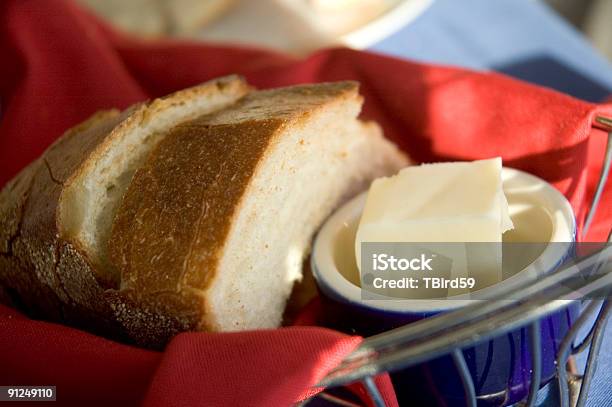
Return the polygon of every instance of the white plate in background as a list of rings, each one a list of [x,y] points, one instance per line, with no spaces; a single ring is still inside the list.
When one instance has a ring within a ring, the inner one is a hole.
[[[364,49],[380,41],[411,22],[430,6],[434,0],[251,0],[237,0],[235,5],[223,16],[203,28],[198,34],[198,38],[212,43],[228,43],[250,45],[269,48],[298,55],[303,55],[323,47],[342,45],[358,49]],[[352,2],[361,6],[351,6]]]

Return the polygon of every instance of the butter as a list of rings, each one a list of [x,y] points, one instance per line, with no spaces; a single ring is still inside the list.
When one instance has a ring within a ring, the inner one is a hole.
[[[394,176],[375,180],[371,185],[356,235],[355,246],[357,265],[361,263],[361,242],[502,242],[502,233],[513,228],[508,209],[508,204],[502,188],[502,164],[501,157],[479,161],[430,164],[405,168]],[[474,260],[473,251],[468,265],[465,250],[461,253],[443,253],[453,259],[452,277],[473,277],[477,280],[476,289],[501,281],[501,245],[490,245],[495,250],[487,250]],[[458,291],[449,290],[448,295],[456,295]]]

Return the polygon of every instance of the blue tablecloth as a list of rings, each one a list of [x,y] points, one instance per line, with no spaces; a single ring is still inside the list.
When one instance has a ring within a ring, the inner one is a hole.
[[[495,70],[534,83],[550,87],[588,101],[600,101],[612,94],[612,65],[595,51],[583,36],[542,3],[532,0],[436,0],[430,8],[415,21],[373,47],[374,51],[426,62],[456,65],[470,68]],[[602,346],[597,373],[593,381],[587,404],[590,407],[612,407],[612,323],[610,323]],[[549,386],[541,391],[538,404],[542,406],[558,406],[557,391]],[[584,354],[580,359],[584,362]]]

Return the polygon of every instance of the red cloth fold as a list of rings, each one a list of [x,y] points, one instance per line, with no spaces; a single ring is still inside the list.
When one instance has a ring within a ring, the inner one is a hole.
[[[340,49],[325,50],[301,60],[263,50],[213,46],[197,42],[147,41],[134,39],[113,31],[71,3],[59,0],[8,0],[0,3],[0,186],[7,181],[65,131],[99,109],[124,106],[229,73],[243,74],[254,86],[265,87],[345,79],[360,80],[365,98],[364,117],[379,121],[387,135],[419,162],[473,159],[502,155],[506,165],[526,170],[547,179],[569,198],[581,227],[600,171],[606,136],[590,126],[596,113],[612,117],[612,104],[595,105],[492,73],[478,73],[460,69],[419,64],[369,53]],[[115,343],[68,327],[29,320],[9,308],[0,307],[0,384],[57,384],[59,400],[69,404],[124,405],[143,401],[149,405],[287,405],[309,394],[309,388],[361,341],[357,338],[316,327],[297,327],[266,331],[223,334],[188,333],[177,336],[162,354]],[[612,190],[607,187],[588,240],[604,241],[612,220]],[[387,376],[378,381],[390,405],[396,405]]]
[[[111,341],[71,328],[49,323],[30,320],[11,309],[0,305],[0,385],[57,385],[58,401],[65,405],[133,405],[162,406],[175,405],[186,406],[201,405],[212,406],[243,405],[272,406],[290,405],[314,393],[309,389],[361,342],[361,338],[347,336],[331,330],[315,327],[296,327],[244,333],[208,334],[181,334],[174,338],[163,353],[136,348]],[[377,382],[390,406],[397,405],[388,377],[380,377]]]

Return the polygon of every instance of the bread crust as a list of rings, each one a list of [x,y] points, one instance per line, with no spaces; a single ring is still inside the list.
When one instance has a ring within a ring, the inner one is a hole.
[[[73,323],[78,320],[100,320],[91,325],[100,327],[96,332],[106,331],[106,323],[111,317],[110,308],[103,310],[100,303],[91,303],[80,299],[94,287],[101,291],[92,276],[92,271],[82,254],[70,249],[70,243],[63,241],[59,235],[56,221],[58,198],[61,192],[64,173],[73,170],[86,158],[90,146],[103,137],[119,120],[119,113],[113,110],[97,113],[65,134],[46,151],[44,155],[21,172],[3,191],[0,203],[0,218],[11,226],[13,232],[11,240],[3,245],[6,250],[0,264],[2,283],[12,294],[13,302],[19,304],[36,317]],[[78,273],[62,273],[59,266],[67,264],[79,265]],[[67,290],[65,283],[73,284],[76,278],[79,282],[79,289]],[[66,152],[59,156],[58,151]],[[84,139],[89,143],[80,143]]]
[[[287,126],[299,126],[316,110],[349,98],[359,98],[357,82],[339,82],[330,84],[300,86],[251,93],[231,107],[175,127],[151,154],[144,165],[137,171],[115,218],[109,246],[110,257],[121,273],[121,288],[112,294],[113,305],[126,329],[140,343],[160,345],[177,332],[187,330],[217,330],[214,317],[209,312],[205,292],[217,274],[217,269],[230,228],[251,180],[257,176],[257,168],[278,133]]]
[[[238,98],[249,92],[251,88],[242,77],[235,75],[231,75],[206,82],[198,86],[181,90],[171,94],[145,103],[141,103],[131,106],[122,113],[117,123],[104,134],[102,138],[92,137],[87,141],[77,142],[74,147],[69,141],[64,145],[52,146],[46,154],[52,154],[56,149],[61,155],[78,156],[82,154],[83,147],[87,148],[87,159],[82,161],[78,167],[67,169],[60,167],[58,172],[54,167],[53,172],[54,176],[63,177],[64,188],[62,192],[67,192],[80,175],[91,170],[95,163],[105,155],[109,146],[113,144],[115,140],[122,138],[135,127],[143,126],[157,114],[162,111],[174,107],[184,105],[194,98],[200,96],[225,92],[234,95]],[[117,275],[109,270],[109,264],[105,264],[94,257],[87,260],[95,267],[96,279],[106,288],[118,287],[120,282]],[[78,251],[83,253],[87,251],[83,244],[80,244],[78,236],[73,236],[62,227],[65,223],[61,218],[62,213],[58,213],[59,233],[75,247]],[[66,198],[63,193],[59,198],[61,206]],[[61,140],[57,143],[61,144]]]
[[[211,326],[202,326],[204,305],[202,291],[214,276],[220,253],[230,226],[229,222],[255,169],[271,138],[283,124],[280,119],[211,126],[195,123],[175,128],[159,145],[134,177],[115,220],[108,250],[114,265],[121,271],[122,279],[119,295],[111,295],[115,309],[131,334],[138,340],[148,345],[161,345],[175,333],[186,330],[211,330]],[[125,298],[125,306],[120,305]]]
[[[35,316],[69,323],[103,335],[153,348],[161,348],[177,333],[189,330],[220,330],[207,299],[208,291],[217,277],[220,260],[226,256],[227,237],[236,235],[232,229],[266,157],[285,130],[304,126],[312,115],[337,103],[361,100],[356,82],[341,82],[301,86],[248,93],[251,89],[241,78],[230,76],[150,102],[136,105],[122,112],[114,110],[99,113],[67,132],[37,160],[25,169],[0,192],[0,272],[1,300],[21,306]],[[169,130],[134,175],[115,216],[108,246],[109,259],[120,274],[111,273],[89,255],[87,248],[68,232],[62,213],[68,199],[66,192],[92,169],[114,142],[167,107],[190,102],[195,94],[227,91],[243,97],[229,107],[182,123]]]
[[[63,233],[60,211],[63,193],[74,180],[100,157],[107,145],[123,135],[131,126],[145,121],[169,105],[188,103],[193,96],[222,91],[235,92],[240,97],[250,89],[241,77],[229,76],[187,89],[154,101],[135,105],[122,112],[115,110],[99,112],[68,131],[46,150],[44,154],[21,172],[3,188],[0,194],[0,284],[3,288],[3,295],[10,297],[12,303],[20,306],[32,316],[69,323],[113,338],[127,339],[106,296],[105,292],[116,283],[104,278],[105,273],[89,259],[86,252],[76,239]]]
[[[35,175],[42,162],[38,159],[31,163],[6,185],[0,193],[0,284],[3,288],[3,302],[22,309],[27,309],[31,315],[59,319],[61,315],[60,301],[52,290],[40,284],[34,273],[30,272],[27,262],[14,255],[14,248],[17,242],[21,237],[21,228],[24,209],[27,203],[31,186]],[[44,302],[39,301],[44,298]]]

